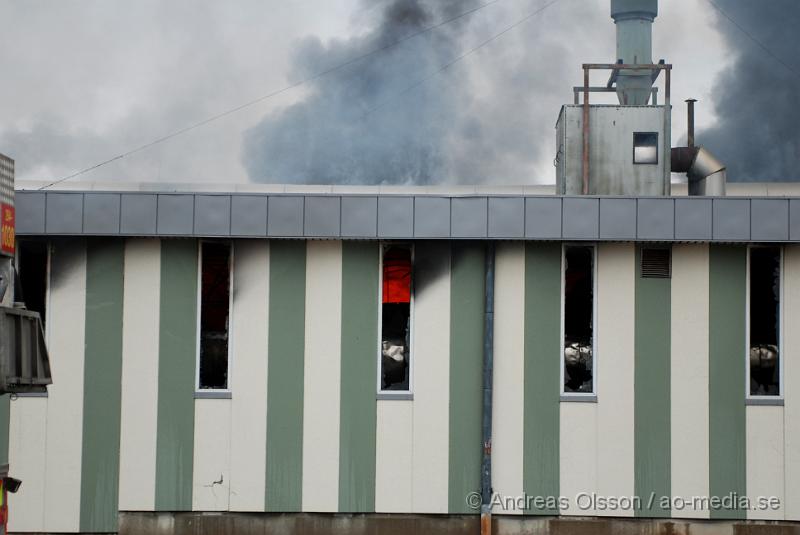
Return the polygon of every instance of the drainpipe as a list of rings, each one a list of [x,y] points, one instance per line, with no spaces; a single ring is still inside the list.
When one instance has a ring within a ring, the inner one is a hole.
[[[481,535],[491,535],[492,531],[491,518],[491,500],[492,496],[491,479],[492,420],[493,368],[494,287],[495,277],[495,245],[494,241],[488,241],[486,249],[485,272],[485,310],[484,341],[483,392],[482,432],[483,454],[481,473]]]

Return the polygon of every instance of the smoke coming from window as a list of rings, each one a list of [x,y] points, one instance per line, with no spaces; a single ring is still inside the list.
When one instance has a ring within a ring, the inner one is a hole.
[[[800,112],[797,93],[800,80],[800,63],[797,52],[800,48],[800,3],[795,0],[771,0],[767,2],[756,2],[736,0],[714,0],[725,12],[790,68],[784,66],[750,39],[722,15],[718,13],[718,26],[735,58],[731,65],[721,73],[715,84],[712,96],[719,122],[713,127],[698,134],[698,141],[706,146],[728,166],[728,176],[730,181],[790,181],[798,179],[798,162],[800,158]]]

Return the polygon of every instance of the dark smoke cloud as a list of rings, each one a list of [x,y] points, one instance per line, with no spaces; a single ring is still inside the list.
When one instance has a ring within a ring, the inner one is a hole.
[[[314,81],[305,99],[268,116],[244,135],[243,161],[252,181],[276,183],[339,184],[531,183],[552,181],[552,176],[534,176],[536,165],[552,157],[555,121],[561,104],[571,99],[569,74],[580,74],[565,32],[575,28],[564,23],[579,12],[586,25],[613,36],[606,10],[585,11],[580,4],[566,2],[532,20],[439,75],[403,94],[402,92],[543,3],[531,0],[508,6],[497,5],[416,38],[337,73]],[[477,0],[364,0],[364,8],[377,6],[379,14],[365,32],[354,38],[323,43],[310,37],[298,45],[289,79],[300,80],[478,6]]]
[[[452,27],[427,33],[315,82],[305,100],[266,118],[244,136],[245,164],[253,180],[270,182],[379,184],[386,183],[430,183],[441,179],[445,163],[444,141],[463,95],[457,82],[439,77],[417,88],[405,100],[392,97],[459,54],[459,22]],[[316,38],[305,39],[296,50],[292,79],[302,79],[394,42],[475,5],[476,0],[384,0],[376,26],[365,35],[324,45]]]
[[[800,87],[800,76],[782,65],[749,39],[728,20],[719,15],[717,23],[735,57],[731,66],[722,72],[716,82],[712,96],[719,121],[714,127],[698,133],[698,142],[706,146],[728,165],[729,181],[800,181],[800,108],[798,102]],[[800,72],[800,31],[800,3],[796,0],[745,1],[740,0],[715,0],[722,9],[796,72]]]

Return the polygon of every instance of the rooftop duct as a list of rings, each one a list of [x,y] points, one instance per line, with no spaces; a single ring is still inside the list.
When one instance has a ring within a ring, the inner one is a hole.
[[[688,120],[687,147],[674,147],[671,151],[671,172],[687,173],[689,196],[724,196],[726,192],[727,173],[725,165],[721,162],[708,150],[701,146],[695,147],[694,120],[694,107],[695,99],[687,99]]]
[[[618,62],[629,65],[652,64],[652,25],[658,13],[658,0],[611,0],[611,16],[614,20],[617,32],[617,56]],[[649,101],[654,78],[649,71],[642,71],[622,70],[616,77],[616,87],[620,105],[647,105]]]

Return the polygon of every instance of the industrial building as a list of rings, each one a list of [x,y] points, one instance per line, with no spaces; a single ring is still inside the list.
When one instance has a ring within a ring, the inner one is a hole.
[[[10,500],[12,531],[107,532],[127,523],[152,522],[142,533],[183,511],[436,514],[456,520],[479,511],[465,501],[480,488],[485,255],[487,243],[496,243],[492,487],[497,496],[657,496],[776,496],[778,510],[611,509],[568,507],[493,508],[502,520],[515,514],[800,520],[799,397],[798,334],[792,327],[800,313],[800,188],[794,185],[730,186],[727,198],[550,196],[517,188],[473,193],[404,189],[399,193],[341,188],[245,193],[99,192],[77,183],[71,191],[17,193],[20,259],[47,289],[42,305],[54,381],[45,397],[20,396],[10,403],[10,467],[24,485]],[[408,334],[384,333],[386,309],[382,276],[409,256],[382,263],[396,249],[411,251]],[[399,381],[385,385],[384,341],[402,348],[409,368]]]
[[[687,147],[671,147],[670,64],[651,60],[649,31],[658,11],[656,0],[611,0],[618,36],[617,63],[584,66],[585,82],[557,118],[556,186],[401,187],[221,185],[68,182],[43,190],[31,183],[16,191],[16,264],[25,305],[43,318],[53,382],[46,391],[18,395],[0,409],[0,452],[23,487],[10,500],[10,531],[26,533],[475,533],[490,528],[498,533],[787,533],[800,523],[800,332],[792,328],[800,322],[800,184],[726,184],[725,167],[689,136]],[[588,72],[599,68],[611,72],[607,87],[590,87]],[[617,92],[619,104],[590,104],[590,93]],[[687,173],[688,183],[672,184],[673,172]]]

